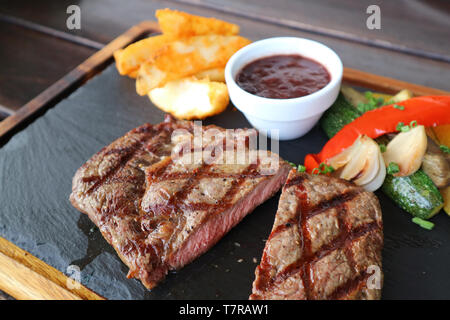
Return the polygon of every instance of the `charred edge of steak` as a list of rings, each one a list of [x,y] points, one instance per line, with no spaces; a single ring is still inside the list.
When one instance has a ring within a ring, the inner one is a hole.
[[[276,291],[276,286],[298,274],[302,285],[299,292],[287,294],[283,298],[321,299],[370,298],[375,299],[380,297],[380,290],[369,292],[366,287],[366,281],[370,275],[361,266],[360,258],[355,262],[355,254],[375,255],[366,259],[381,267],[382,229],[381,212],[378,201],[374,195],[345,181],[332,178],[313,176],[292,170],[283,189],[283,194],[294,188],[298,204],[295,215],[283,224],[274,227],[266,244],[261,262],[256,271],[256,278],[253,285],[253,292],[249,299],[265,299],[274,296],[279,298],[284,295],[271,294]],[[323,291],[314,281],[311,273],[314,265],[329,255],[339,251],[349,267],[346,271],[351,270],[352,276],[343,283],[336,287],[332,293],[325,296],[319,293]],[[288,265],[284,266],[282,270],[274,271],[267,249],[270,242],[292,225],[297,225],[300,239],[299,245],[303,251],[300,258]],[[331,242],[323,244],[317,251],[313,252],[311,244],[313,239],[306,223],[313,217],[333,208],[337,209],[337,219],[340,232]],[[377,217],[377,212],[373,213],[373,221],[367,222],[357,226],[349,225],[346,218],[349,214],[348,207],[356,197],[364,197],[370,202],[364,210],[369,211],[374,210],[379,212],[379,221]],[[339,182],[341,191],[331,197],[323,199],[323,195],[317,196],[322,199],[319,203],[311,204],[317,195],[308,194],[304,183],[316,179],[329,179],[329,184]],[[364,243],[366,247],[358,247],[359,243]],[[282,195],[279,202],[286,201]],[[276,216],[282,213],[280,208]]]
[[[127,223],[133,238],[120,241],[116,240],[127,235],[120,235],[119,228],[115,219],[121,216],[139,216],[139,210],[140,200],[145,190],[144,168],[160,160],[162,156],[167,156],[168,152],[164,148],[170,141],[170,136],[174,129],[185,129],[192,132],[192,122],[175,121],[169,117],[165,122],[155,125],[145,124],[130,131],[97,153],[81,167],[77,171],[73,179],[72,191],[70,198],[72,205],[80,211],[88,215],[91,220],[98,226],[103,236],[115,249],[121,259],[130,269],[128,277],[139,277],[139,272],[145,272],[138,265],[142,256],[152,251],[151,247],[141,248],[136,244],[143,234],[132,218]],[[102,190],[111,183],[117,183],[124,186],[132,185],[128,194],[122,194],[120,188],[113,193]],[[150,161],[146,161],[141,158],[143,154],[152,154]],[[112,162],[103,163],[108,156],[113,156]],[[152,269],[158,270],[159,266],[154,263],[150,263]]]
[[[128,277],[139,278],[146,287],[150,289],[163,279],[169,270],[179,268],[203,253],[215,243],[247,214],[277,191],[284,182],[289,170],[289,165],[280,159],[280,168],[271,176],[262,177],[255,173],[257,165],[252,165],[244,172],[230,172],[226,177],[233,180],[233,186],[216,206],[203,203],[187,204],[185,200],[192,188],[209,175],[217,179],[221,175],[209,169],[215,166],[208,165],[187,174],[190,186],[176,194],[177,201],[168,203],[161,213],[169,215],[168,219],[176,228],[171,231],[167,239],[161,238],[151,242],[149,237],[159,226],[149,220],[145,225],[143,219],[150,213],[143,211],[141,203],[145,193],[152,181],[176,178],[164,173],[169,163],[172,149],[171,134],[177,129],[186,129],[190,135],[197,128],[205,129],[210,128],[225,130],[215,126],[197,127],[190,121],[177,121],[168,116],[164,122],[157,125],[146,124],[129,132],[98,152],[77,171],[73,179],[72,193],[69,198],[75,208],[86,214],[98,226],[105,239],[114,247],[122,261],[130,268]],[[192,231],[177,250],[168,254],[168,249],[186,222],[184,215],[185,210],[205,210],[209,213],[197,229]],[[255,181],[252,192],[241,196],[232,206],[230,202],[240,188],[241,184],[249,181]],[[244,130],[237,138],[242,136],[248,139],[252,132]]]

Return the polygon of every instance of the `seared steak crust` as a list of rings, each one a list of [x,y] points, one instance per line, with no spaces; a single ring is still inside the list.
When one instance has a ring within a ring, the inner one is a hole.
[[[213,126],[197,126],[188,121],[176,121],[169,117],[166,121],[157,125],[146,124],[131,131],[104,148],[84,164],[75,174],[70,199],[73,205],[82,212],[86,213],[99,228],[106,240],[113,246],[124,263],[130,268],[128,276],[140,279],[145,286],[150,289],[163,279],[169,270],[180,268],[207,250],[254,208],[277,192],[287,177],[289,165],[274,154],[249,149],[248,140],[256,134],[254,130],[242,130],[227,136],[227,143],[234,142],[234,156],[239,156],[235,146],[244,143],[246,159],[242,164],[229,164],[225,158],[230,152],[219,148],[223,142],[205,136],[199,147],[192,143],[195,130],[202,132],[212,129],[225,134],[225,129]],[[270,167],[275,158],[279,166]]]
[[[382,285],[381,260],[381,253],[383,242],[381,209],[375,195],[346,181],[322,175],[312,175],[292,170],[283,188],[273,228],[265,247],[261,262],[255,271],[256,277],[250,299],[380,299],[381,290],[367,285],[369,282],[376,286],[376,278],[369,279],[378,269],[379,285]]]

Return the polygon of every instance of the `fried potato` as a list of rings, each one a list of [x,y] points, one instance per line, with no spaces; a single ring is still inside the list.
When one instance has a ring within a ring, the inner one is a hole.
[[[229,98],[226,84],[219,82],[214,82],[207,79],[198,79],[193,77],[168,82],[165,86],[151,90],[148,95],[153,104],[162,110],[170,114],[179,119],[202,119],[223,112],[226,108],[229,102]]]
[[[128,75],[129,77],[135,79],[137,78],[138,70],[139,69],[131,71]]]
[[[168,9],[161,9],[156,11],[155,15],[158,20],[159,25],[163,33],[164,34],[173,38],[176,39],[193,36],[212,34],[225,35],[237,35],[239,32],[239,26],[214,18],[210,18],[192,15],[187,13]]]
[[[207,78],[212,81],[223,82],[225,82],[224,68],[212,68],[214,69],[210,69],[202,71],[194,75],[197,79],[200,79]]]
[[[153,56],[139,68],[136,84],[136,90],[139,95],[144,95],[148,94],[150,90],[160,87],[170,81],[179,79],[193,75],[205,70],[216,68],[223,68],[231,56],[239,49],[250,43],[248,39],[238,36],[206,35],[208,36],[196,36],[172,42],[155,52]]]
[[[114,56],[116,63],[117,69],[121,75],[127,75],[133,78],[136,78],[138,70],[141,64],[142,64],[150,58],[154,52],[160,49],[172,40],[167,35],[159,35],[157,36],[153,36],[136,42],[130,45],[123,49],[118,50],[114,52]]]

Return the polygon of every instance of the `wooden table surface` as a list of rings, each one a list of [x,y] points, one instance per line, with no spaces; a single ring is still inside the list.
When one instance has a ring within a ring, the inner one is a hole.
[[[275,36],[299,36],[317,40],[333,48],[340,56],[345,66],[440,89],[450,90],[450,2],[445,0],[399,0],[395,1],[365,0],[227,0],[181,0],[173,1],[145,0],[93,0],[89,1],[69,0],[53,1],[49,0],[33,1],[29,0],[13,1],[0,0],[0,120],[15,111],[67,73],[96,51],[130,27],[144,20],[154,20],[155,9],[167,7],[205,16],[214,16],[240,25],[242,35],[254,40]],[[69,30],[66,25],[67,7],[73,3],[81,7],[81,30]],[[370,30],[366,27],[367,7],[375,3],[381,8],[381,30]]]

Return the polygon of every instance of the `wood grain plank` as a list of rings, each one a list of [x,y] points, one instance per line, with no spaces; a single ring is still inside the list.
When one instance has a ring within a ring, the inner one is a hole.
[[[20,124],[23,123],[37,112],[46,109],[73,90],[84,81],[86,81],[102,68],[106,66],[107,62],[112,59],[112,55],[114,51],[125,46],[140,36],[153,30],[159,30],[156,23],[147,21],[134,26],[111,42],[102,49],[91,56],[78,66],[26,104],[16,112],[4,120],[0,122],[0,138],[4,137]]]
[[[102,43],[85,38],[65,32],[42,25],[26,20],[19,18],[5,15],[0,13],[0,21],[6,23],[15,25],[38,32],[46,34],[50,36],[64,40],[94,49],[99,50],[105,45]]]
[[[36,273],[12,259],[0,253],[0,284],[1,288],[18,299],[23,300],[30,300],[28,299],[39,300],[62,299],[69,300],[79,300],[79,297],[56,285],[44,277]]]
[[[410,90],[415,96],[440,95],[450,95],[450,92],[407,82],[374,74],[365,72],[359,70],[348,68],[344,68],[343,81],[349,84],[365,88],[371,89],[375,91],[391,94],[395,94],[401,90],[406,89]]]
[[[347,40],[424,57],[450,62],[450,42],[446,41],[450,36],[450,4],[445,1],[414,1],[409,0],[389,1],[383,1],[363,0],[359,1],[345,0],[338,1],[328,0],[321,1],[309,0],[300,1],[286,0],[273,1],[269,0],[249,0],[245,1],[235,0],[226,1],[216,0],[176,0],[177,2],[199,6],[270,23]],[[381,13],[381,29],[369,30],[366,25],[367,14],[365,9],[374,4],[379,5]]]
[[[332,0],[305,0],[301,1],[291,0],[227,0],[184,0],[168,1],[146,0],[132,0],[125,2],[118,0],[109,0],[108,4],[101,0],[86,2],[63,0],[56,2],[50,0],[34,1],[15,1],[0,0],[0,4],[8,2],[7,6],[0,6],[0,12],[10,15],[16,16],[74,34],[106,43],[117,35],[116,28],[120,25],[125,29],[131,27],[127,22],[139,16],[134,22],[152,19],[154,10],[161,7],[170,7],[197,11],[194,7],[225,12],[262,20],[272,23],[298,28],[304,31],[317,32],[338,37],[349,37],[355,40],[364,39],[405,49],[409,48],[448,57],[450,50],[450,42],[444,41],[450,37],[450,3],[445,0],[399,0],[395,1],[381,0],[342,0],[338,1]],[[65,25],[66,7],[72,4],[79,4],[83,12],[83,25],[81,30],[67,30]],[[368,30],[365,24],[367,16],[366,9],[371,4],[378,4],[382,11],[382,30]],[[116,15],[120,12],[124,13],[120,21],[103,19],[109,15]],[[109,10],[104,10],[106,4]]]
[[[254,40],[276,36],[291,36],[304,37],[321,42],[329,46],[339,54],[345,66],[409,82],[445,90],[450,90],[450,64],[374,47],[321,35],[292,28],[246,18],[214,9],[210,9],[173,1],[145,0],[130,0],[125,3],[113,2],[117,5],[111,5],[111,0],[103,0],[76,2],[67,0],[57,1],[44,0],[39,2],[29,1],[14,2],[8,6],[0,6],[0,12],[19,17],[72,34],[82,36],[96,41],[105,43],[111,40],[128,28],[144,20],[153,20],[155,9],[167,7],[205,16],[214,16],[240,25],[242,35]],[[339,18],[341,11],[335,12],[337,4],[330,0],[325,0],[329,5],[321,9],[317,0],[317,11],[306,9],[302,7],[292,11],[294,15],[299,15],[297,20],[302,21],[302,15],[314,17],[314,21],[318,24],[332,23],[327,20],[336,20],[339,25],[346,25],[346,19]],[[67,17],[66,10],[68,4],[79,4],[82,11],[82,21],[81,30],[67,30],[65,23]],[[275,14],[283,7],[280,1],[280,7],[272,10],[268,7],[266,14]],[[411,31],[417,26],[421,23],[411,23]],[[258,6],[251,7],[252,12],[257,12]],[[439,46],[449,41],[437,41]],[[326,18],[320,19],[316,16],[321,14]],[[382,32],[391,33],[390,28]],[[263,6],[267,6],[267,2],[261,2]],[[403,27],[406,33],[408,24]]]
[[[79,283],[77,287],[70,290],[67,286],[69,278],[56,269],[46,264],[37,258],[6,240],[0,237],[0,289],[6,292],[17,299],[64,299],[73,300],[88,299],[103,300],[104,298],[93,292]]]
[[[12,109],[5,107],[1,105],[0,106],[0,121],[5,118],[13,114],[15,112]]]
[[[18,109],[71,70],[96,51],[92,49],[65,41],[62,41],[47,35],[14,25],[0,21],[0,43],[2,43],[0,51],[1,70],[0,75],[0,104],[3,108],[12,112]]]

